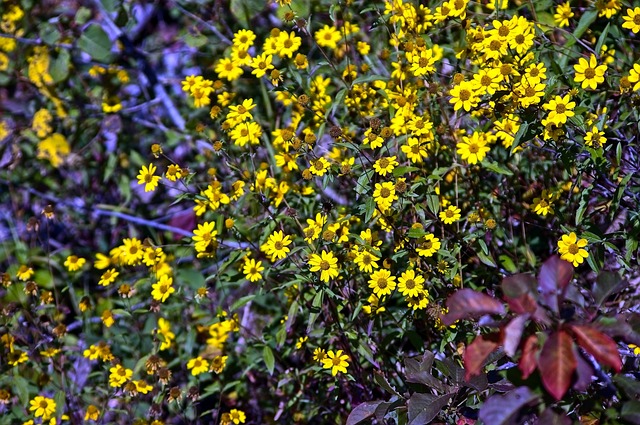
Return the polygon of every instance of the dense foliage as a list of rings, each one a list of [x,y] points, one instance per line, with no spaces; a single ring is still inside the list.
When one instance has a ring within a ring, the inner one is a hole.
[[[262,424],[266,423],[375,424],[640,423],[638,360],[640,341],[638,242],[640,235],[640,95],[640,7],[618,0],[529,1],[295,0],[167,0],[156,2],[124,0],[1,0],[0,17],[0,423]]]

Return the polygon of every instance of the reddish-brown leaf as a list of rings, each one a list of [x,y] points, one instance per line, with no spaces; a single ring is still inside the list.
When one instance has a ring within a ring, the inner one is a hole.
[[[457,291],[449,297],[446,304],[449,312],[441,318],[443,322],[447,327],[458,320],[479,316],[486,314],[504,314],[504,305],[496,299],[471,289],[466,288]]]
[[[560,330],[551,334],[545,343],[538,360],[538,367],[541,374],[543,385],[547,390],[556,400],[560,400],[564,395],[570,386],[573,374],[576,368],[577,364],[573,350],[573,342],[571,337],[565,330]]]
[[[503,344],[505,353],[510,357],[514,356],[518,347],[519,346],[524,328],[529,317],[528,315],[519,315],[512,319],[503,329]]]
[[[576,337],[578,344],[594,357],[598,362],[609,366],[617,372],[621,372],[622,364],[621,358],[616,344],[612,338],[605,334],[589,326],[582,326],[572,325],[571,329]]]
[[[537,354],[539,350],[538,343],[538,337],[535,335],[530,335],[524,343],[522,355],[518,365],[523,375],[523,379],[527,379],[535,370],[537,366]]]
[[[465,369],[465,380],[468,381],[474,376],[480,374],[485,361],[488,356],[499,347],[499,334],[490,334],[477,337],[473,342],[466,347],[463,358]]]
[[[558,300],[559,293],[564,291],[573,276],[573,266],[568,262],[555,255],[545,261],[538,276],[538,281],[540,288],[541,294],[547,305],[556,313],[559,311]]]
[[[505,297],[510,298],[518,298],[526,294],[533,294],[536,289],[536,279],[533,275],[526,273],[521,273],[506,277],[502,280],[501,285]]]

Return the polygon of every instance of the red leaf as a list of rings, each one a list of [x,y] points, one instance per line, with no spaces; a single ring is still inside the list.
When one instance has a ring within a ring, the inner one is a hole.
[[[471,289],[466,288],[457,291],[448,298],[447,303],[448,313],[443,316],[442,320],[445,325],[449,326],[458,320],[486,314],[504,314],[504,307],[502,303],[496,299]]]
[[[558,294],[564,290],[570,281],[573,275],[573,266],[568,262],[555,255],[545,261],[541,269],[538,277],[538,281],[543,299],[552,310],[557,313],[559,311],[558,302]]]
[[[613,368],[616,372],[620,372],[622,365],[621,358],[616,344],[612,338],[605,334],[589,326],[582,326],[572,325],[571,329],[576,337],[578,344],[594,357],[597,361]]]
[[[527,379],[535,370],[537,366],[537,354],[539,350],[538,343],[538,339],[536,335],[530,335],[527,339],[524,344],[523,351],[521,358],[518,365],[523,375],[523,379]]]
[[[470,344],[466,347],[463,360],[466,372],[465,373],[465,380],[468,381],[474,376],[480,374],[486,358],[499,347],[499,334],[495,333],[496,334],[483,335],[478,337]]]
[[[526,294],[532,294],[536,289],[536,281],[535,277],[527,273],[521,273],[506,277],[502,280],[501,285],[505,297],[510,298],[518,298]]]
[[[372,401],[362,403],[354,408],[347,419],[347,425],[355,425],[363,422],[374,415],[377,408],[384,401]]]
[[[503,344],[505,353],[510,357],[514,357],[518,346],[519,346],[524,328],[529,317],[528,315],[519,315],[512,319],[503,329]]]
[[[572,376],[576,368],[577,364],[573,350],[573,342],[571,336],[566,332],[561,330],[551,334],[545,343],[538,360],[538,367],[541,373],[543,383],[548,392],[557,400],[561,399],[568,389],[571,383]]]

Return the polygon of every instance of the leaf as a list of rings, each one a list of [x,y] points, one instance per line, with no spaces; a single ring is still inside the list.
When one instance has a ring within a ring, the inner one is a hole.
[[[524,328],[529,317],[528,315],[519,315],[512,319],[507,326],[504,327],[503,332],[503,344],[505,353],[510,357],[514,356],[520,343],[524,329]]]
[[[374,371],[374,379],[377,384],[383,389],[391,394],[395,395],[401,398],[405,398],[393,388],[381,371],[375,370]]]
[[[263,358],[268,371],[270,375],[274,375],[273,374],[275,367],[275,359],[272,351],[270,347],[266,345],[265,345],[263,349]]]
[[[559,414],[555,412],[552,408],[547,408],[540,416],[538,419],[537,424],[552,425],[571,425],[572,421],[564,414]],[[585,423],[582,422],[583,418],[581,417],[581,424]]]
[[[230,0],[230,11],[244,28],[249,28],[250,26],[249,20],[250,21],[263,10],[266,4],[263,0]]]
[[[523,122],[518,129],[518,130],[514,136],[514,138],[513,142],[511,146],[511,152],[509,153],[513,154],[515,150],[520,144],[522,137],[524,136],[528,129],[529,125],[529,123],[525,122]]]
[[[599,274],[593,285],[592,290],[594,300],[599,307],[614,293],[618,293],[627,286],[627,282],[621,278],[618,274],[614,272],[604,271]]]
[[[393,176],[395,177],[399,177],[405,174],[415,171],[420,170],[420,168],[411,166],[402,166],[400,167],[396,167],[393,171]]]
[[[480,409],[479,414],[479,418],[486,424],[499,425],[515,423],[516,418],[521,409],[537,400],[538,396],[526,387],[519,387],[502,395],[494,395],[485,402]]]
[[[91,24],[84,32],[78,41],[78,47],[82,50],[90,55],[94,60],[102,62],[108,62],[111,55],[111,49],[112,43],[105,31],[98,24]]]
[[[628,376],[622,375],[617,375],[613,377],[613,379],[617,388],[623,391],[625,395],[631,399],[639,398],[640,394],[640,383],[639,381]]]
[[[67,78],[69,74],[70,56],[69,52],[66,50],[59,50],[58,57],[50,62],[49,69],[50,74],[55,84],[59,83]]]
[[[570,327],[577,339],[577,343],[595,358],[599,363],[607,365],[614,369],[616,372],[620,372],[622,365],[622,361],[616,344],[612,338],[605,334],[589,326],[585,326],[571,325]]]
[[[446,304],[449,312],[443,316],[442,320],[445,326],[449,326],[458,320],[488,314],[504,314],[504,307],[502,303],[496,299],[484,294],[467,288],[457,291],[449,297]]]
[[[502,166],[495,162],[485,162],[484,161],[483,166],[489,170],[497,173],[509,176],[513,176],[513,172],[507,168]]]
[[[537,366],[537,354],[539,349],[538,342],[538,337],[535,335],[530,335],[525,342],[523,348],[521,357],[518,366],[522,373],[523,379],[527,379],[535,370]]]
[[[541,375],[543,384],[546,389],[556,400],[560,400],[564,395],[570,386],[573,373],[577,365],[573,350],[573,342],[570,335],[565,330],[559,330],[551,334],[545,343],[538,360],[538,365]]]
[[[368,419],[374,415],[378,406],[384,402],[380,400],[378,401],[364,402],[355,407],[349,415],[346,422],[346,425],[355,425],[360,423]]]
[[[582,392],[587,390],[591,384],[594,370],[590,363],[586,361],[583,355],[578,351],[578,347],[574,343],[574,355],[576,359],[577,363],[576,368],[576,378],[572,388],[578,391]]]
[[[442,382],[431,374],[431,370],[433,363],[434,357],[433,353],[426,351],[423,356],[409,357],[404,359],[406,382],[422,384],[442,392],[444,388]]]
[[[621,409],[620,413],[620,417],[625,420],[632,424],[636,425],[640,425],[640,402],[635,400],[631,400],[633,401],[628,401],[624,403]]]
[[[573,37],[568,40],[564,47],[566,50],[577,42],[577,41],[591,25],[596,19],[598,14],[598,10],[589,10],[583,14],[576,28],[573,33]]]
[[[420,425],[429,423],[439,414],[443,407],[447,405],[453,394],[446,394],[442,396],[438,396],[429,394],[418,393],[414,393],[407,402],[408,410],[408,425]]]
[[[558,298],[559,292],[564,290],[570,281],[573,275],[573,266],[568,262],[559,258],[559,256],[555,255],[545,261],[541,268],[538,278],[538,283],[540,288],[540,292],[542,297],[549,308],[557,314],[559,311]]]
[[[465,380],[469,381],[472,377],[480,374],[483,366],[487,357],[499,347],[499,333],[493,333],[495,334],[483,335],[475,338],[473,342],[466,347],[464,354],[463,361],[465,368]]]

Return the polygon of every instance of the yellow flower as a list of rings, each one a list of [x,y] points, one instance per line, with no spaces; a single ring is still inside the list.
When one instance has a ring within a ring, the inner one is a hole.
[[[535,213],[540,215],[545,216],[550,213],[552,214],[554,213],[553,206],[554,194],[544,189],[540,197],[534,198],[533,203],[532,209],[533,209]]]
[[[388,270],[384,269],[380,269],[370,275],[369,288],[373,289],[375,295],[379,297],[379,298],[385,295],[389,295],[396,287],[395,276],[391,276],[391,274]]]
[[[462,109],[468,112],[473,108],[476,107],[479,101],[479,97],[476,92],[474,82],[462,81],[450,90],[451,99],[448,101],[455,106],[453,106],[455,111]]]
[[[313,357],[314,361],[316,361],[322,363],[324,359],[325,359],[327,355],[325,350],[319,347],[315,349],[314,348]]]
[[[282,31],[279,35],[277,39],[276,44],[277,54],[282,58],[286,57],[291,58],[301,45],[302,39],[296,36],[292,30],[289,34],[285,31]]]
[[[321,272],[320,279],[323,282],[328,282],[339,275],[338,260],[331,251],[327,252],[322,250],[321,255],[313,254],[309,257],[308,263],[312,272]]]
[[[490,150],[489,146],[487,146],[487,138],[481,133],[474,131],[471,137],[463,136],[462,138],[462,142],[457,143],[457,153],[461,155],[462,159],[466,161],[470,164],[475,164],[478,162],[483,160],[486,155]]]
[[[29,358],[26,352],[16,349],[14,350],[9,352],[7,356],[7,361],[10,366],[16,366],[23,363],[28,362]]]
[[[152,285],[153,290],[151,294],[155,301],[159,301],[164,303],[168,298],[171,294],[175,292],[175,287],[174,289],[172,285],[173,281],[172,278],[166,275],[161,275],[158,282]]]
[[[593,126],[591,131],[587,132],[584,138],[584,141],[587,146],[597,149],[606,143],[607,139],[604,135],[604,132],[598,130],[597,126]]]
[[[35,412],[34,414],[36,418],[40,417],[44,420],[48,420],[56,411],[56,402],[52,399],[41,396],[37,396],[32,400],[30,402],[30,411]]]
[[[225,78],[229,81],[233,81],[239,78],[243,74],[243,70],[238,64],[234,62],[229,58],[221,58],[218,62],[214,70],[218,74],[219,78]]]
[[[116,278],[119,274],[120,273],[115,270],[117,269],[112,268],[103,273],[99,281],[99,285],[103,286],[107,286],[114,282]]]
[[[422,291],[425,280],[423,276],[416,274],[414,270],[409,270],[403,273],[398,279],[398,291],[404,296],[413,297],[417,296]]]
[[[257,261],[253,259],[249,258],[245,258],[244,266],[243,268],[243,272],[248,280],[251,282],[256,282],[262,278],[262,271],[265,269],[262,265],[262,261]]]
[[[461,218],[461,213],[460,215],[461,210],[456,206],[450,205],[447,209],[439,213],[440,219],[446,224],[451,224],[457,221]]]
[[[101,319],[104,324],[107,328],[111,327],[115,322],[112,312],[110,310],[106,310],[101,314]]]
[[[324,47],[328,47],[333,49],[337,49],[337,42],[341,39],[341,35],[338,30],[334,27],[330,27],[329,25],[325,25],[323,28],[315,32],[314,37],[319,46]]]
[[[215,222],[206,222],[202,224],[198,224],[198,228],[193,231],[194,235],[192,239],[195,243],[195,250],[198,252],[202,252],[206,251],[209,244],[214,243],[216,239],[217,233],[215,229]]]
[[[376,203],[379,209],[384,212],[392,205],[393,201],[397,200],[398,198],[395,191],[395,185],[391,182],[385,182],[381,183],[376,183],[374,192],[373,196]]]
[[[142,168],[137,176],[138,180],[138,184],[145,184],[145,192],[153,191],[157,186],[159,181],[161,180],[161,176],[155,176],[154,174],[157,168],[151,163],[148,168],[143,165]]]
[[[576,106],[575,102],[571,101],[571,96],[568,94],[563,97],[558,96],[543,105],[543,108],[550,111],[547,117],[548,121],[557,125],[566,123],[567,119],[574,116],[575,114],[573,110]]]
[[[330,167],[330,163],[323,157],[311,161],[310,164],[309,171],[313,174],[319,176],[323,176],[327,171]]]
[[[70,148],[66,138],[61,134],[55,133],[38,143],[38,149],[37,158],[42,159],[48,159],[53,167],[57,167],[62,164],[63,157],[66,157],[70,152]]]
[[[587,246],[587,240],[583,238],[578,240],[575,233],[572,232],[568,235],[562,235],[561,239],[558,242],[559,253],[561,254],[561,258],[571,263],[576,267],[584,261],[584,259],[588,258],[588,252],[583,248]]]
[[[163,318],[158,318],[158,329],[157,333],[162,336],[161,343],[159,349],[161,351],[165,350],[171,347],[172,343],[175,338],[175,334],[171,330],[171,326],[169,321]]]
[[[354,260],[354,262],[358,267],[361,272],[372,273],[373,269],[377,269],[379,267],[377,261],[380,259],[370,252],[365,249],[361,250],[363,251],[358,251]]]
[[[398,164],[397,160],[395,155],[390,157],[383,157],[377,160],[374,164],[374,168],[377,173],[383,176],[385,176],[390,173],[392,173],[394,169]]]
[[[101,253],[97,253],[96,256],[96,261],[94,262],[94,266],[95,268],[100,270],[105,269],[111,265],[111,258]]]
[[[64,264],[70,272],[73,272],[78,270],[82,268],[86,261],[84,258],[75,256],[76,255],[70,255],[72,256],[68,256]]]
[[[219,374],[224,370],[228,356],[217,356],[212,359],[210,367],[210,371],[217,373],[215,374]]]
[[[575,82],[582,83],[582,88],[595,90],[598,84],[604,82],[604,75],[607,69],[607,65],[605,64],[599,65],[595,55],[591,54],[588,62],[585,58],[580,58],[578,64],[574,65],[575,75]]]
[[[295,348],[299,350],[302,349],[305,343],[308,339],[308,336],[304,336],[306,337],[300,337],[299,339],[296,343]]]
[[[30,267],[26,265],[21,265],[16,274],[16,277],[22,281],[26,281],[29,280],[34,273],[34,270]]]
[[[120,387],[132,377],[133,371],[124,367],[120,364],[110,367],[109,385],[112,387]]]
[[[574,13],[571,11],[571,7],[568,1],[563,4],[559,4],[556,8],[554,16],[553,15],[556,25],[561,28],[569,25],[569,19],[573,17]]]
[[[233,46],[240,50],[248,50],[252,46],[254,41],[256,37],[255,33],[250,30],[242,29],[238,31],[238,32],[234,34],[233,42]]]
[[[275,67],[272,64],[273,55],[264,54],[258,55],[253,60],[251,66],[253,69],[252,73],[258,78],[264,77],[263,76]]]
[[[367,301],[370,305],[363,305],[362,310],[366,313],[364,314],[370,315],[375,313],[376,315],[386,311],[386,307],[382,306],[379,304],[385,300],[380,298],[374,294],[370,294]]]
[[[209,368],[209,364],[208,361],[200,356],[189,360],[187,364],[187,369],[191,370],[192,375],[195,376],[207,372]]]
[[[416,248],[418,255],[422,257],[431,257],[440,249],[441,245],[439,238],[437,238],[432,234],[428,234],[419,239],[419,244]]]
[[[630,348],[635,356],[640,356],[640,347],[634,344],[628,344],[629,350]]]
[[[94,405],[89,405],[85,413],[84,420],[86,421],[90,420],[97,421],[99,417],[100,413],[100,411],[98,407]]]
[[[343,350],[337,350],[334,354],[334,350],[328,350],[327,357],[322,360],[324,370],[325,369],[331,369],[332,376],[336,376],[338,372],[347,373],[348,362],[349,358],[346,354],[343,354]]]
[[[260,248],[266,255],[271,256],[271,261],[274,262],[280,259],[284,259],[289,251],[291,250],[287,247],[292,243],[290,235],[284,235],[283,231],[276,231],[269,236],[267,241]]]
[[[139,239],[135,238],[124,238],[123,241],[122,249],[120,250],[119,255],[122,259],[123,262],[129,265],[135,265],[143,258],[144,252],[142,247],[142,243]]]
[[[636,35],[640,30],[640,7],[636,7],[633,9],[627,9],[627,16],[623,16],[623,20],[625,21],[622,25],[623,28],[630,29]]]

